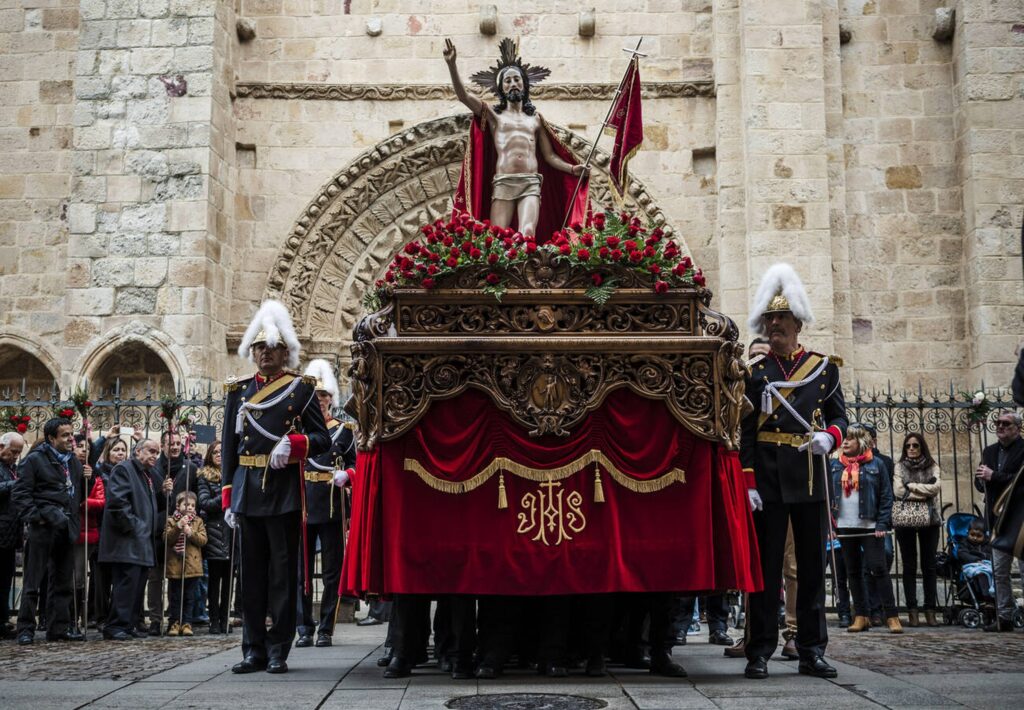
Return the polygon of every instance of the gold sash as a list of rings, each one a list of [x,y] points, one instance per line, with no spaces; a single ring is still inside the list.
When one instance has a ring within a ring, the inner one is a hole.
[[[286,373],[279,378],[275,380],[261,389],[247,401],[254,405],[262,402],[283,388],[289,385],[296,377],[294,374]]]

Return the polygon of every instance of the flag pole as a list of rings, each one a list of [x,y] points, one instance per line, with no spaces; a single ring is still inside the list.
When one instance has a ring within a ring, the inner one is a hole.
[[[640,36],[634,49],[625,48],[621,50],[630,54],[630,61],[619,83],[613,96],[606,115],[584,163],[586,170],[578,178],[577,183],[565,214],[561,228],[564,229],[571,215],[575,201],[581,187],[583,179],[587,176],[592,160],[596,152],[599,140],[608,124],[629,72],[630,68],[637,57],[646,57],[645,53],[638,52],[644,37]]]

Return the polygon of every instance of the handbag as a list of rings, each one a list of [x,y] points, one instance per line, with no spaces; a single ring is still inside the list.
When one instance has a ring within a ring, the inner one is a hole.
[[[893,501],[891,517],[893,528],[923,528],[931,525],[930,504],[926,501],[913,501],[904,498]]]

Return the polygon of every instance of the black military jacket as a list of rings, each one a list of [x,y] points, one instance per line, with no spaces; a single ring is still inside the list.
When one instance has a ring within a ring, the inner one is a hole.
[[[740,459],[744,470],[754,472],[758,492],[764,502],[786,504],[825,501],[826,470],[821,456],[814,456],[813,487],[809,489],[808,454],[789,444],[759,441],[759,433],[764,439],[773,435],[800,435],[805,442],[807,430],[773,397],[773,413],[766,415],[761,412],[762,394],[767,383],[803,379],[816,371],[824,356],[800,348],[790,360],[780,360],[786,371],[779,366],[779,362],[770,354],[752,362],[746,383],[746,396],[754,406],[754,411],[746,416],[742,422]],[[811,422],[817,409],[821,415],[815,422],[832,435],[838,448],[847,427],[844,398],[840,384],[838,368],[831,360],[813,381],[788,393],[787,400],[805,421]]]
[[[231,483],[231,509],[237,514],[256,516],[271,516],[302,510],[302,482],[298,464],[290,464],[280,470],[269,467],[269,455],[281,439],[290,433],[304,435],[308,441],[307,456],[316,457],[330,447],[330,438],[318,404],[315,399],[315,379],[287,372],[266,384],[257,375],[227,384],[222,440],[222,480]],[[255,423],[245,416],[240,433],[236,433],[236,420],[240,407],[246,402],[265,404],[272,401],[272,406],[262,410],[249,410]],[[262,466],[243,465],[244,457],[263,457],[266,461]]]
[[[341,522],[341,506],[345,499],[343,490],[334,486],[332,480],[325,480],[335,470],[354,467],[356,451],[352,431],[340,422],[332,419],[328,426],[331,438],[331,446],[328,451],[307,461],[306,472],[306,488],[307,522],[311,524],[320,524],[330,522]],[[309,480],[312,478],[324,478],[324,480]]]

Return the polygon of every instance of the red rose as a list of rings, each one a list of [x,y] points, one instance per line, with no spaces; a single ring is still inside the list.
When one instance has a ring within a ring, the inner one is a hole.
[[[427,272],[429,275],[433,275],[437,273],[440,269],[434,264],[430,264],[427,268]]]
[[[466,231],[464,227],[460,226],[458,226],[454,229],[454,233],[460,238],[462,238]]]
[[[425,225],[420,228],[420,231],[425,235],[430,235],[433,233],[433,229],[432,225]]]
[[[632,262],[636,263],[640,262],[643,258],[643,253],[634,250],[629,253],[629,258]]]
[[[500,278],[498,274],[491,272],[486,277],[486,281],[492,285],[496,285],[500,282]]]
[[[395,277],[394,272],[389,270],[386,274],[385,278],[387,282],[393,282]]]
[[[692,265],[692,259],[688,256],[684,256],[680,261],[684,268],[685,269],[689,269]]]
[[[577,258],[583,261],[588,261],[590,258],[590,252],[586,249],[581,248],[577,252]]]
[[[606,241],[607,245],[611,248],[614,249],[618,247],[621,241],[619,237],[615,236],[609,236]]]
[[[624,242],[624,249],[629,252],[637,250],[638,246],[637,241],[629,239]]]
[[[598,252],[601,259],[608,259],[610,251],[607,247],[600,247],[599,252]]]
[[[445,262],[448,267],[453,268],[458,265],[458,260],[454,257],[448,257]]]
[[[686,269],[683,264],[679,263],[673,267],[672,272],[675,276],[680,277],[684,276]]]
[[[450,236],[446,236],[442,239],[442,243],[447,247],[451,247],[454,243],[454,239]]]
[[[438,243],[439,239],[433,234],[432,234],[427,237],[427,241],[429,245],[434,245]]]
[[[518,251],[515,249],[511,249],[506,252],[506,257],[511,260],[517,259],[518,255]]]
[[[627,231],[630,236],[635,236],[639,233],[640,229],[635,225],[631,224],[627,227]]]
[[[416,264],[415,269],[420,272],[424,272],[427,270],[427,266],[423,264]]]
[[[659,241],[663,237],[664,233],[661,228],[656,228],[651,232],[651,236],[655,241]]]
[[[537,244],[532,241],[528,241],[525,246],[526,252],[530,254],[536,252],[537,248]]]
[[[408,254],[413,255],[417,254],[419,251],[419,245],[415,242],[410,242],[404,247],[404,251]]]
[[[603,277],[598,273],[591,274],[591,279],[595,287],[596,286],[600,286],[603,281]]]
[[[579,221],[572,223],[571,227],[574,231],[578,232],[582,231],[583,227],[583,226]]]
[[[648,267],[649,272],[653,274],[660,274],[661,270],[660,266],[655,263],[651,263]]]
[[[666,282],[661,280],[657,280],[654,285],[654,289],[655,293],[659,294],[663,294],[668,292],[669,288],[669,284]]]
[[[511,249],[515,244],[514,240],[510,237],[504,237],[503,242],[505,249]]]
[[[86,400],[83,406],[86,408],[91,408],[93,405],[92,401]]]
[[[23,434],[27,431],[28,427],[26,423],[21,423],[16,426],[16,429],[19,434]]]
[[[703,287],[706,283],[706,279],[702,272],[699,268],[693,275],[693,279],[696,284]]]
[[[590,233],[585,233],[581,236],[580,240],[584,245],[588,247],[593,246],[594,240],[594,235]]]
[[[623,211],[624,212],[620,212],[619,217],[620,221],[624,224],[628,224],[630,220],[630,218],[629,214]]]
[[[31,417],[27,415],[23,415],[22,417],[21,415],[21,421],[27,423],[31,421]]]
[[[460,249],[457,247],[453,246],[450,250],[450,256],[455,257],[457,258],[461,253]]]
[[[438,262],[440,259],[440,254],[432,252],[430,253],[429,253],[428,257],[431,262]]]
[[[497,225],[492,225],[490,228],[490,232],[495,236],[500,236],[503,230],[503,228]]]
[[[481,223],[478,222],[473,225],[473,231],[474,235],[479,235],[483,234],[485,230],[485,226]]]
[[[401,275],[403,279],[407,280],[412,280],[414,276],[413,272],[408,270],[404,270]]]
[[[475,259],[479,259],[482,255],[482,251],[475,247],[471,247],[469,251],[471,258]]]
[[[424,289],[432,289],[435,285],[435,281],[431,278],[427,277],[422,280],[421,284]]]
[[[487,258],[487,262],[492,265],[497,263],[500,257],[497,253],[490,253]]]
[[[567,244],[562,244],[559,248],[560,254],[567,255],[571,253],[571,245]]]
[[[642,251],[645,257],[651,258],[655,256],[656,252],[653,246],[648,246]]]
[[[593,216],[593,224],[596,228],[600,230],[605,227],[605,215],[602,213],[598,213]]]
[[[383,279],[377,279],[374,283],[375,289],[379,289],[383,287],[385,283]]]
[[[612,249],[610,256],[611,260],[617,261],[621,260],[623,256],[623,252],[618,249]]]
[[[491,247],[495,239],[491,236],[487,236],[484,241],[486,247],[489,248]]]

